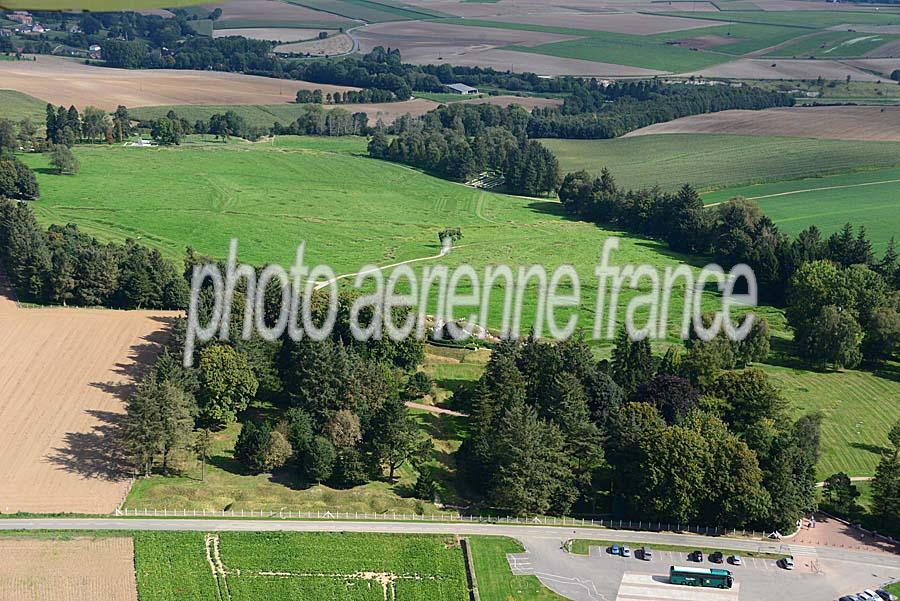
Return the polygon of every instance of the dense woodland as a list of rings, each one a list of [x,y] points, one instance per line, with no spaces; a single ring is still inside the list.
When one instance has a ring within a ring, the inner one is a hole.
[[[493,505],[517,513],[545,513],[592,512],[608,493],[615,516],[723,527],[789,530],[794,521],[813,506],[821,416],[809,416],[790,421],[784,399],[761,370],[731,371],[768,354],[768,326],[761,320],[748,341],[738,345],[722,337],[709,342],[689,341],[684,351],[672,348],[661,358],[653,357],[649,341],[632,342],[623,331],[618,337],[611,361],[595,361],[589,347],[577,338],[558,344],[533,341],[502,343],[494,352],[483,376],[467,400],[472,416],[470,435],[460,451],[472,485]],[[717,355],[719,367],[709,369],[708,360]]]

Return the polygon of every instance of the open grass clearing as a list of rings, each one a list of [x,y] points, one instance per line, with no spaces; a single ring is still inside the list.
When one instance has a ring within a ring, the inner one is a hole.
[[[872,476],[880,459],[881,452],[888,447],[887,432],[900,417],[900,365],[890,364],[884,371],[874,373],[852,370],[840,372],[817,372],[791,367],[766,366],[766,371],[791,404],[793,414],[797,416],[807,413],[822,412],[825,417],[822,428],[822,453],[817,469],[817,478],[820,482],[832,474],[843,471],[852,476]]]
[[[446,16],[444,14],[420,7],[415,7],[397,2],[383,0],[379,1],[371,0],[287,0],[289,3],[310,8],[316,10],[337,15],[358,21],[363,21],[371,23],[425,19]]]
[[[800,40],[795,43],[782,47],[766,56],[780,56],[804,58],[810,57],[821,58],[838,58],[863,57],[883,46],[900,40],[900,36],[887,34],[864,33],[843,31],[844,32],[827,32]]]
[[[43,129],[46,116],[46,101],[44,101],[24,93],[13,90],[2,89],[0,92],[0,104],[3,108],[3,112],[2,117],[17,122],[25,118],[29,118],[39,129]]]

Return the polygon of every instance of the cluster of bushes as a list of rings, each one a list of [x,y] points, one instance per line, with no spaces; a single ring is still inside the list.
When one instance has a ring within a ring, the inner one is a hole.
[[[503,108],[491,105],[468,105],[456,104],[439,108],[419,118],[405,117],[397,120],[390,130],[398,135],[390,141],[383,132],[377,131],[370,142],[368,149],[370,156],[412,165],[446,178],[463,182],[482,172],[501,172],[505,177],[506,189],[513,193],[535,196],[554,192],[559,184],[560,172],[557,158],[537,141],[527,139],[523,134],[528,112],[518,107]]]
[[[42,227],[37,223],[31,210],[26,204],[0,199],[0,262],[13,287],[31,301],[122,308],[182,309],[186,307],[189,292],[186,280],[170,261],[163,258],[158,252],[128,240],[122,245],[112,243],[104,244],[78,230],[75,225]]]
[[[39,188],[34,173],[23,163],[14,156],[0,154],[0,198],[5,198],[21,200],[32,200],[39,197]]]
[[[792,96],[749,86],[666,84],[654,80],[613,84],[605,87],[595,81],[590,81],[567,96],[561,107],[537,108],[533,111],[527,132],[532,137],[547,137],[593,139],[613,138],[642,127],[687,116],[733,109],[759,109],[794,105]]]
[[[654,358],[648,341],[635,342],[621,332],[610,361],[596,362],[587,344],[574,339],[558,344],[533,341],[502,343],[494,352],[484,374],[465,400],[471,413],[470,435],[461,448],[461,460],[471,483],[494,506],[519,513],[569,513],[573,510],[595,513],[604,491],[612,490],[612,512],[623,517],[715,526],[788,530],[797,518],[815,504],[815,466],[818,456],[820,416],[807,416],[791,422],[784,399],[761,370],[731,371],[737,360],[761,360],[768,351],[768,326],[762,321],[750,345],[740,350],[723,337],[710,342],[690,341],[686,353],[672,348],[661,358]]]
[[[794,328],[798,353],[812,364],[819,366],[855,367],[863,359],[874,362],[882,361],[895,353],[900,341],[900,266],[893,239],[882,259],[876,260],[863,226],[855,233],[849,224],[825,240],[813,225],[792,239],[780,232],[773,222],[751,201],[739,198],[722,204],[714,211],[705,209],[699,195],[687,185],[673,195],[656,189],[624,190],[618,188],[611,173],[605,169],[596,179],[584,171],[565,175],[559,191],[561,202],[569,212],[589,220],[667,241],[672,249],[695,254],[709,254],[726,268],[744,262],[754,269],[762,298],[787,306],[788,321]]]

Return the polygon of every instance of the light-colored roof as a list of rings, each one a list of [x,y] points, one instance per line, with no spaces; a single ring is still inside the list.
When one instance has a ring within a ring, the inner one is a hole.
[[[454,84],[448,84],[447,87],[451,89],[455,90],[461,93],[465,93],[472,92],[476,91],[477,89],[461,83],[456,83]]]

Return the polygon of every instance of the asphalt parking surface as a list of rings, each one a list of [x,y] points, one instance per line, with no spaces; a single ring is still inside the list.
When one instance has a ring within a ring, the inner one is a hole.
[[[843,595],[869,588],[879,588],[887,582],[900,578],[900,568],[883,564],[820,558],[813,547],[797,547],[794,551],[796,570],[788,571],[778,566],[775,560],[743,557],[743,565],[714,564],[706,560],[702,563],[689,562],[683,553],[654,550],[652,561],[610,555],[605,549],[592,548],[589,556],[572,555],[562,550],[560,539],[520,537],[528,552],[509,556],[510,564],[516,574],[537,576],[549,589],[576,601],[832,601]],[[723,567],[734,572],[735,586],[731,591],[668,585],[668,572],[671,565],[702,567]]]

